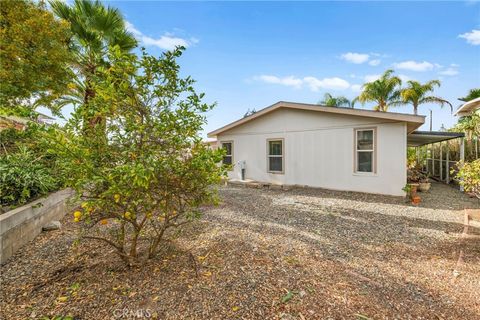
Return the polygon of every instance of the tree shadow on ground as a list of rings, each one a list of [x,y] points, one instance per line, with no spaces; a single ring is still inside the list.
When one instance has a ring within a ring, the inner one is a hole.
[[[390,196],[348,191],[340,191],[318,188],[294,188],[288,191],[275,191],[270,190],[267,192],[275,192],[280,194],[285,193],[296,195],[319,197],[347,200],[358,200],[370,203],[392,204],[410,207],[416,207],[449,210],[462,210],[466,208],[480,208],[480,200],[469,196],[455,188],[454,186],[432,181],[431,188],[428,192],[420,192],[418,193],[422,200],[418,206],[413,205],[403,197]]]

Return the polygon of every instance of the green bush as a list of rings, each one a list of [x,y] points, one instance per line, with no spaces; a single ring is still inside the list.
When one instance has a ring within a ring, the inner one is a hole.
[[[31,199],[38,197],[56,189],[59,183],[51,173],[51,168],[47,168],[40,158],[24,146],[21,146],[17,152],[0,157],[0,198],[1,206],[12,206],[25,204]]]
[[[55,155],[47,153],[47,149],[44,143],[44,134],[48,129],[41,125],[31,123],[25,130],[5,129],[0,132],[0,207],[3,208],[0,213],[9,207],[13,207],[24,204],[34,199],[60,188],[63,183],[61,172],[57,165],[57,159]]]
[[[480,159],[471,162],[467,162],[463,164],[460,168],[459,172],[457,174],[457,178],[460,179],[460,183],[464,188],[465,191],[473,194],[480,199]]]

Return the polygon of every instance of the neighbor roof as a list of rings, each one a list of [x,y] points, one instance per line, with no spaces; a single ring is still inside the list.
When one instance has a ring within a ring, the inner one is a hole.
[[[213,137],[221,133],[248,122],[280,108],[285,108],[303,110],[322,112],[355,116],[365,117],[398,121],[405,122],[407,123],[408,133],[412,132],[424,123],[425,116],[421,116],[408,114],[387,112],[382,112],[369,110],[340,107],[332,107],[320,105],[280,101],[255,113],[247,117],[240,119],[222,127],[209,133],[208,132],[208,137]]]
[[[414,131],[408,135],[407,140],[407,145],[410,147],[416,147],[430,144],[449,140],[464,137],[466,134],[459,132],[452,132],[430,131]]]
[[[476,98],[465,103],[455,112],[455,115],[462,116],[464,116],[473,113],[475,110],[480,109],[480,97],[478,98]]]

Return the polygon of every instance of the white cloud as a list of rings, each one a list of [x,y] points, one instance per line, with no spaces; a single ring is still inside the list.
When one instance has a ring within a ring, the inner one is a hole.
[[[440,75],[450,76],[454,76],[459,74],[459,71],[454,67],[450,67],[444,70],[439,72]]]
[[[150,45],[152,46],[156,46],[162,49],[169,50],[173,50],[177,46],[181,46],[188,47],[190,43],[186,40],[181,38],[168,36],[169,35],[164,35],[157,39],[155,39],[147,36],[143,36],[141,39],[144,44],[148,46]]]
[[[403,74],[399,74],[398,77],[403,81],[401,82],[406,82],[410,80],[414,80],[412,78],[408,76]]]
[[[343,54],[339,57],[342,57],[340,58],[351,63],[357,64],[361,64],[366,62],[368,61],[370,57],[369,54],[364,54],[348,52],[348,53]]]
[[[463,34],[460,34],[458,37],[466,39],[467,43],[474,45],[480,45],[480,30],[474,29],[470,32],[467,32]]]
[[[145,35],[140,31],[130,22],[126,21],[126,26],[127,30],[131,32],[143,45],[148,46],[155,46],[165,50],[173,50],[177,46],[182,46],[187,47],[193,44],[198,43],[199,40],[195,38],[187,39],[177,37],[170,33],[166,33],[159,38],[156,39]]]
[[[284,85],[285,86],[290,86],[295,88],[299,88],[301,87],[303,82],[302,79],[293,77],[294,76],[280,77],[269,75],[262,75],[260,76],[254,77],[255,80],[259,80],[267,83]]]
[[[127,30],[127,31],[131,32],[134,36],[138,37],[142,36],[142,33],[137,29],[136,29],[134,25],[128,21],[125,21],[125,26]]]
[[[380,64],[381,62],[382,61],[378,59],[375,59],[371,60],[367,63],[372,66],[376,66]]]
[[[355,92],[361,92],[362,86],[363,85],[357,84],[353,84],[355,85],[351,85],[351,90]]]
[[[336,77],[319,79],[315,77],[309,76],[303,78],[299,78],[292,76],[283,77],[279,77],[271,75],[261,75],[253,77],[254,80],[261,81],[266,83],[282,85],[299,89],[304,85],[308,86],[309,89],[315,92],[319,91],[321,89],[342,90],[350,88],[350,83],[342,78]]]
[[[343,90],[349,88],[350,86],[349,82],[341,78],[336,77],[330,78],[319,79],[314,77],[306,77],[302,80],[309,86],[311,90],[315,92],[322,88],[325,89],[339,90]]]
[[[372,75],[367,75],[364,77],[364,81],[367,82],[372,82],[380,78],[382,76],[379,74],[370,74]]]
[[[435,65],[429,62],[425,61],[421,62],[418,62],[411,60],[407,61],[405,61],[398,63],[394,63],[394,67],[399,69],[415,71],[419,71],[421,72],[431,70],[436,66],[436,67],[440,67],[440,65]]]

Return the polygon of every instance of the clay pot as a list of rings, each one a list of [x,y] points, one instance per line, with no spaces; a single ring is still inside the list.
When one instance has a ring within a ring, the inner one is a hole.
[[[410,183],[411,190],[410,191],[410,197],[412,198],[417,195],[417,191],[419,184],[417,183]]]
[[[417,195],[416,195],[412,197],[412,204],[417,205],[421,202],[421,198]]]
[[[424,183],[419,183],[418,190],[418,191],[423,192],[425,192],[429,191],[430,187],[431,187],[431,183],[427,182],[422,182]]]

